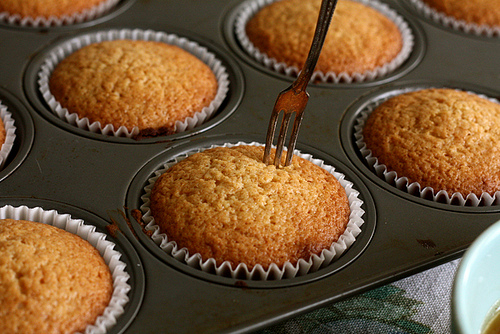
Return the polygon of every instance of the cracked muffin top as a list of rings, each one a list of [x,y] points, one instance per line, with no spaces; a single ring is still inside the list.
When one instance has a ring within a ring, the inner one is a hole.
[[[349,220],[350,208],[345,190],[334,176],[315,164],[295,155],[290,166],[280,168],[262,163],[263,147],[243,145],[230,148],[218,147],[197,153],[177,163],[158,178],[152,190],[150,200],[151,213],[161,231],[167,234],[169,241],[175,241],[179,248],[186,247],[191,254],[200,253],[203,259],[214,258],[218,265],[227,260],[234,267],[244,262],[250,270],[259,263],[265,270],[273,263],[281,266],[287,261],[295,265],[299,259],[309,260],[310,256],[330,247],[344,231]]]

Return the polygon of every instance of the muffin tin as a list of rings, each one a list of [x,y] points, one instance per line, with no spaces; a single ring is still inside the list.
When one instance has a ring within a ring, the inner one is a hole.
[[[289,279],[263,281],[221,277],[189,267],[167,255],[144,232],[138,214],[144,187],[154,171],[174,157],[196,148],[228,143],[264,141],[269,117],[278,93],[292,83],[292,78],[263,67],[240,48],[233,29],[242,1],[205,1],[123,0],[109,13],[92,21],[63,27],[35,28],[0,24],[3,52],[0,64],[0,100],[12,114],[16,128],[16,141],[0,174],[0,205],[39,207],[64,213],[95,226],[117,245],[130,275],[129,303],[110,333],[167,332],[177,333],[210,332],[240,333],[250,332],[459,257],[473,240],[487,227],[500,218],[499,206],[462,206],[437,202],[401,191],[377,177],[364,162],[355,143],[354,126],[360,110],[371,101],[398,91],[420,87],[443,86],[468,90],[498,99],[500,95],[500,38],[476,35],[452,29],[421,15],[409,1],[382,1],[398,12],[407,22],[414,35],[414,49],[404,64],[387,76],[363,83],[311,84],[308,89],[311,96],[306,110],[297,148],[333,166],[351,181],[363,200],[364,224],[356,242],[336,261],[313,273]],[[122,28],[161,31],[183,36],[204,46],[220,60],[227,70],[230,83],[226,98],[217,112],[210,120],[193,129],[173,135],[139,140],[102,135],[74,127],[53,114],[39,93],[37,74],[45,58],[53,48],[76,36],[99,31]]]

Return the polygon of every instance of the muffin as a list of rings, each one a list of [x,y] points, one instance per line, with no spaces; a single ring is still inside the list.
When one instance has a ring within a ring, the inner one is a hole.
[[[402,35],[396,24],[380,12],[369,6],[356,1],[339,0],[315,70],[325,73],[331,72],[352,75],[377,69],[395,59],[402,49],[403,43]],[[301,69],[307,57],[311,44],[317,21],[321,1],[282,0],[274,2],[260,9],[248,22],[246,26],[246,33],[250,42],[261,52],[270,58],[274,58],[278,62]],[[351,19],[356,16],[356,20]]]
[[[23,17],[29,16],[30,17],[45,17],[47,18],[53,16],[60,17],[66,15],[73,15],[96,6],[106,1],[107,0],[60,0],[56,1],[52,0],[2,0],[0,3],[0,12],[7,12],[13,15],[17,14]]]
[[[12,150],[13,145],[16,137],[16,127],[14,124],[15,122],[10,111],[5,107],[0,100],[0,169],[2,169],[6,162],[7,158]]]
[[[0,310],[0,333],[70,333],[84,330],[87,325],[93,324],[102,313],[111,300],[113,289],[112,275],[99,252],[86,241],[78,236],[51,225],[24,220],[2,219],[0,223]]]
[[[345,190],[331,173],[305,159],[295,156],[290,166],[278,169],[263,163],[263,146],[240,145],[231,147],[217,147],[198,152],[173,165],[156,180],[150,194],[150,209],[155,222],[163,233],[180,248],[185,247],[191,254],[199,253],[203,260],[215,259],[217,266],[224,262],[230,263],[233,269],[240,264],[245,264],[249,270],[260,264],[265,269],[274,264],[280,267],[287,263],[295,264],[301,259],[308,261],[312,255],[318,255],[324,250],[329,248],[345,231],[351,211]]]
[[[421,0],[431,8],[446,15],[471,24],[482,25],[493,27],[500,27],[500,0],[477,0],[473,1],[447,0]]]
[[[431,88],[406,93],[395,96],[378,106],[368,117],[362,130],[363,140],[367,149],[371,151],[373,157],[386,167],[388,172],[396,172],[398,177],[406,177],[410,184],[416,182],[423,188],[429,187],[436,191],[444,191],[450,196],[456,192],[465,197],[472,193],[479,197],[484,193],[491,195],[500,190],[500,148],[498,144],[500,137],[500,104],[474,94],[447,88]]]
[[[176,121],[183,121],[210,105],[217,93],[218,84],[215,75],[206,64],[190,53],[175,45],[156,41],[120,39],[102,41],[85,46],[66,57],[56,66],[50,77],[48,84],[50,92],[58,103],[70,113],[75,113],[81,118],[87,118],[90,123],[98,122],[103,126],[110,124],[116,129],[122,126],[130,130],[136,128],[143,132],[158,132],[167,134],[175,132]]]
[[[6,138],[6,132],[5,127],[3,123],[3,120],[0,119],[0,149],[5,142]]]
[[[65,0],[61,1],[51,0],[2,0],[0,3],[0,19],[10,24],[24,26],[32,26],[36,27],[59,26],[66,24],[72,24],[84,22],[95,18],[104,14],[118,3],[120,0]]]

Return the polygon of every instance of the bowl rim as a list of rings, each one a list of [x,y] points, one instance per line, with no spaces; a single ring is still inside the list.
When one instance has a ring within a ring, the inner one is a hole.
[[[466,302],[464,294],[465,285],[469,277],[472,266],[477,261],[478,257],[484,257],[483,251],[495,240],[500,239],[500,220],[492,224],[479,235],[471,244],[464,254],[456,271],[452,288],[451,309],[451,321],[452,333],[457,334],[479,334],[481,327],[476,333],[470,333],[466,331],[472,326],[470,323],[470,317],[467,315],[463,306]],[[494,307],[491,304],[489,308]]]

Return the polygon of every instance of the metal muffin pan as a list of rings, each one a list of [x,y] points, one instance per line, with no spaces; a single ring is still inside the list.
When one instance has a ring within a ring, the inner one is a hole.
[[[17,129],[16,142],[4,168],[0,172],[0,205],[26,205],[58,210],[95,225],[117,243],[124,255],[131,278],[130,302],[111,333],[237,333],[250,332],[459,257],[473,240],[487,227],[500,218],[500,207],[462,207],[432,202],[395,189],[377,177],[364,163],[354,143],[353,125],[360,108],[371,99],[405,87],[422,86],[444,86],[471,90],[497,99],[500,95],[500,39],[475,36],[443,27],[424,18],[409,4],[391,0],[382,0],[406,19],[415,35],[415,47],[410,57],[399,69],[387,76],[371,82],[347,84],[313,84],[309,86],[310,98],[299,137],[298,149],[323,160],[345,174],[359,192],[364,203],[365,221],[357,241],[336,261],[315,273],[292,279],[276,281],[245,281],[207,274],[177,262],[161,251],[143,232],[133,213],[139,208],[143,186],[153,170],[174,156],[194,148],[229,142],[263,142],[271,110],[278,93],[289,85],[292,79],[265,69],[241,50],[232,32],[232,24],[242,1],[209,1],[123,0],[114,11],[99,19],[74,26],[43,28],[18,27],[0,24],[0,36],[4,45],[0,62],[0,99],[13,115]],[[79,34],[116,28],[149,29],[185,36],[208,48],[225,64],[230,76],[230,89],[226,100],[213,118],[201,126],[181,134],[140,140],[109,137],[77,129],[54,116],[43,101],[37,89],[37,70],[49,50],[60,43]]]

